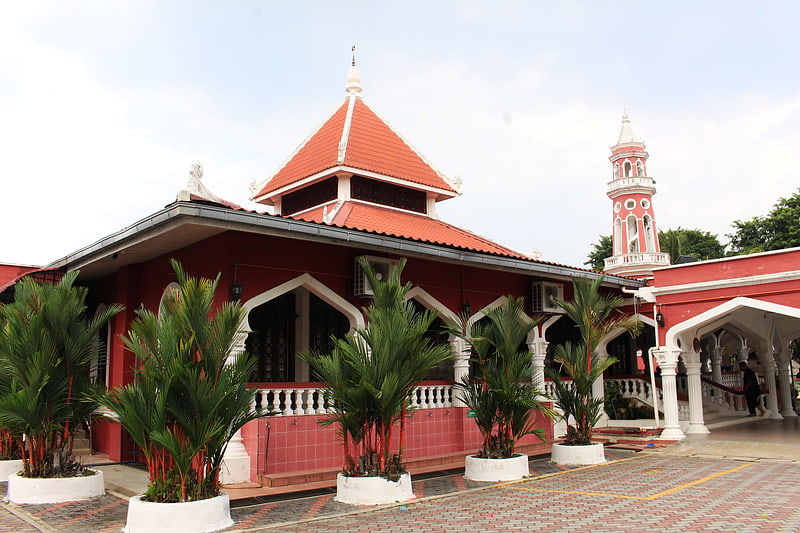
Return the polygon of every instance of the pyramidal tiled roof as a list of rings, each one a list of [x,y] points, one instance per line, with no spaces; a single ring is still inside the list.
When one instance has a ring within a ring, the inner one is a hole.
[[[426,188],[440,191],[440,196],[451,197],[458,194],[455,188],[415,150],[365,102],[360,95],[351,93],[333,113],[295,152],[275,174],[253,196],[253,200],[260,201],[307,178],[338,167],[360,170],[397,179]]]
[[[494,254],[522,259],[530,259],[530,257],[443,221],[420,214],[352,201],[346,201],[338,208],[329,224],[334,226],[376,233],[459,248],[474,251]],[[291,217],[320,223],[324,222],[324,208],[319,208]]]

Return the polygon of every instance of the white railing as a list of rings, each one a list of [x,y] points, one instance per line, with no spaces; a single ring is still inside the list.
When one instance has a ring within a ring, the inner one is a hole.
[[[630,378],[606,378],[604,382],[614,382],[619,384],[621,393],[624,398],[634,398],[642,403],[651,407],[653,406],[651,384],[644,379],[636,378]],[[689,408],[688,401],[680,400],[678,402],[679,419],[686,420],[689,418]],[[545,394],[548,398],[553,399],[555,386],[552,381],[546,380],[544,388]],[[663,391],[657,387],[656,392],[658,399],[659,411],[663,412]],[[562,380],[568,387],[572,386],[571,380],[562,378]]]
[[[660,252],[639,252],[612,256],[604,260],[605,268],[607,270],[614,267],[622,265],[669,265],[670,261],[669,254]]]
[[[739,413],[747,411],[747,407],[745,397],[743,393],[729,390],[734,389],[741,388],[741,384],[737,384],[733,386],[720,385],[714,382],[702,380],[702,391],[703,403],[706,405],[711,404],[721,410],[728,411],[732,413]]]
[[[259,387],[253,407],[271,411],[277,415],[293,416],[323,414],[327,412],[322,388],[310,386],[290,387],[275,386],[271,387]],[[453,407],[453,394],[452,385],[446,384],[436,384],[432,385],[421,385],[412,392],[411,405],[416,408],[430,409],[435,408],[448,408]]]
[[[621,189],[634,188],[642,188],[650,190],[651,193],[655,191],[653,178],[645,176],[640,176],[636,177],[630,177],[616,178],[609,182],[608,183],[608,187],[607,194],[611,194]]]
[[[742,388],[742,375],[739,373],[733,373],[727,372],[722,374],[722,379],[721,384],[726,387],[734,389]]]

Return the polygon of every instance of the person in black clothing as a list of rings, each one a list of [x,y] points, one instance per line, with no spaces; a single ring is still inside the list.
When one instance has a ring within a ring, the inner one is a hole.
[[[739,363],[740,370],[743,372],[743,390],[746,400],[749,412],[749,416],[756,416],[756,409],[759,409],[759,414],[763,416],[765,413],[764,409],[759,405],[758,399],[761,393],[761,389],[755,372],[751,369],[744,360]]]

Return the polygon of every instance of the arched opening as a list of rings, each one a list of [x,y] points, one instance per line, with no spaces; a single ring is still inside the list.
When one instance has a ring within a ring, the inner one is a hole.
[[[249,380],[256,382],[289,382],[294,381],[295,327],[295,298],[293,293],[287,293],[257,307],[250,312],[248,318],[251,329],[246,341],[246,349],[256,360],[256,366]]]
[[[625,161],[624,166],[624,176],[627,177],[631,177],[632,175],[632,165],[630,161]]]
[[[428,339],[435,345],[447,345],[449,348],[449,339],[450,335],[446,330],[446,324],[438,315],[431,324],[424,337]],[[428,373],[425,380],[445,380],[450,382],[454,382],[454,361],[452,358],[442,362]],[[412,304],[418,312],[423,312],[428,309],[421,303],[415,299],[411,299]]]
[[[618,163],[615,163],[613,167],[613,177],[615,178],[619,178],[620,174],[620,167]]]
[[[581,342],[581,334],[574,321],[569,317],[564,315],[546,329],[545,334],[545,339],[548,343],[545,364],[545,368],[555,368],[553,361],[555,346],[569,341],[575,344]]]
[[[638,253],[640,250],[639,246],[637,218],[632,215],[627,218],[627,233],[628,249],[628,253]]]
[[[624,332],[606,344],[606,353],[618,361],[608,369],[607,375],[613,376],[649,374],[649,363],[648,350],[655,345],[655,331],[653,327],[644,323],[642,329],[638,336],[634,337],[629,332]],[[642,354],[642,363],[639,362],[637,353],[640,349]]]
[[[615,256],[623,254],[622,247],[622,224],[621,220],[618,216],[614,221],[613,238],[613,252]]]
[[[644,215],[643,220],[643,224],[645,235],[645,239],[648,252],[657,252],[656,245],[655,234],[651,217],[648,215]]]
[[[643,177],[641,176],[645,176],[644,163],[640,160],[636,161],[637,176]]]
[[[312,380],[308,365],[295,356],[299,353],[313,351],[321,353],[331,353],[333,346],[332,337],[342,337],[355,327],[364,323],[359,312],[350,304],[308,274],[303,275],[268,291],[244,303],[249,311],[243,329],[250,332],[245,341],[245,348],[256,360],[256,367],[251,377],[252,382],[307,382]]]

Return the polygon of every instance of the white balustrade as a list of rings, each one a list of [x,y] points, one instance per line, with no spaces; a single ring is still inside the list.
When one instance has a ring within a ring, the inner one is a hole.
[[[734,389],[740,389],[742,386],[742,376],[740,373],[732,372],[722,373],[722,380],[721,384],[726,387]]]
[[[259,407],[271,411],[277,415],[293,416],[323,414],[327,412],[327,407],[325,403],[324,392],[323,388],[301,387],[294,388],[280,387],[265,387],[258,390],[253,408]],[[453,394],[452,385],[446,384],[436,384],[434,385],[421,385],[412,392],[410,402],[412,407],[424,409],[443,408],[453,407]]]

